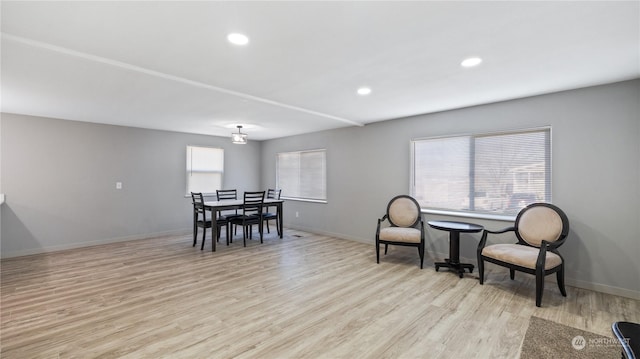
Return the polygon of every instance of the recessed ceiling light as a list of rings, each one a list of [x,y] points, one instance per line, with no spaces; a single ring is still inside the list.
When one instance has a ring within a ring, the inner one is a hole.
[[[473,67],[478,65],[484,61],[480,58],[478,57],[472,57],[465,59],[461,62],[461,66],[466,67]]]
[[[361,87],[357,89],[357,93],[362,96],[365,96],[370,94],[372,90],[368,87]]]
[[[232,33],[227,36],[228,41],[236,45],[245,45],[249,42],[249,38],[246,35],[238,33]]]

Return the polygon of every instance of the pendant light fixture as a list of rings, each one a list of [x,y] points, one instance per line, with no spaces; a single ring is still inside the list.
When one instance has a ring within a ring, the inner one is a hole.
[[[238,131],[237,133],[232,133],[231,139],[233,144],[246,144],[248,141],[248,135],[244,133],[241,133],[242,125],[237,125]]]

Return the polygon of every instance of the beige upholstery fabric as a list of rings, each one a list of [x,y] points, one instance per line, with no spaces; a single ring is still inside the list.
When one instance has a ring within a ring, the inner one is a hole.
[[[420,243],[421,239],[421,233],[418,229],[410,227],[407,228],[403,227],[388,227],[380,229],[379,238],[380,240],[389,241],[411,243]]]
[[[396,225],[400,227],[408,227],[415,223],[418,218],[420,214],[420,210],[416,206],[414,202],[408,198],[398,198],[393,202],[389,208],[388,212],[390,220]]]
[[[485,247],[482,251],[482,256],[493,258],[505,262],[510,263],[531,269],[535,269],[537,258],[539,254],[539,248],[527,247],[529,246],[514,244],[496,244]],[[546,253],[545,270],[551,269],[561,264],[562,260],[557,254],[547,251]]]
[[[518,232],[524,241],[533,246],[539,247],[543,239],[549,242],[554,242],[560,237],[563,227],[562,219],[556,211],[548,207],[540,206],[533,207],[525,211],[520,218],[518,225]]]

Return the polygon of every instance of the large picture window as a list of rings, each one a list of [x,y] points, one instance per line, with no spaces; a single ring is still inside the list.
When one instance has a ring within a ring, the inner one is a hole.
[[[412,141],[412,176],[411,192],[425,210],[436,212],[456,212],[513,216],[523,207],[534,202],[551,202],[551,139],[550,128],[516,131],[515,132],[420,139]]]
[[[282,198],[300,199],[316,201],[326,201],[326,149],[317,150],[277,153],[276,169],[276,187],[282,189]]]
[[[186,163],[186,170],[187,196],[192,192],[199,192],[211,194],[222,188],[222,183],[224,164],[224,150],[219,148],[187,146]]]

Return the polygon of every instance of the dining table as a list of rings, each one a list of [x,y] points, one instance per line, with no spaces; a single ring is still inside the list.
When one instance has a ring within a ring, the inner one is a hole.
[[[206,210],[211,210],[213,214],[217,211],[242,209],[244,205],[244,199],[228,199],[230,200],[210,201],[204,201],[204,206]],[[284,200],[268,198],[263,201],[263,207],[274,206],[277,208],[277,218],[278,216],[277,224],[279,236],[282,240],[283,236],[283,204]],[[217,226],[213,224],[212,229],[213,233],[211,238],[217,238]],[[213,240],[213,249],[215,252],[215,240]]]

